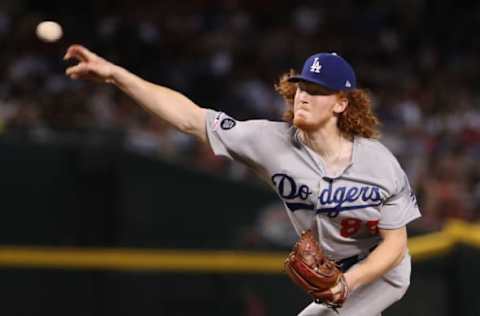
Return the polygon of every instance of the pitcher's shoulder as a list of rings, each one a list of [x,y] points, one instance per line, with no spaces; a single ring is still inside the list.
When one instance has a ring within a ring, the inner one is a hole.
[[[262,120],[258,120],[259,123],[263,130],[261,132],[265,135],[270,135],[268,136],[286,140],[290,138],[294,132],[295,130],[289,123],[280,121]]]
[[[268,127],[269,127],[276,131],[282,132],[289,131],[292,127],[289,123],[281,121],[263,120],[262,120],[267,128]]]
[[[398,192],[399,189],[404,181],[405,173],[399,162],[392,152],[383,144],[379,141],[375,139],[356,137],[355,142],[354,156],[355,164],[355,171],[364,176],[380,181],[383,185],[391,193]]]
[[[362,155],[373,156],[397,162],[397,160],[393,153],[381,142],[377,139],[367,138],[356,136],[355,141],[357,144],[356,148]]]

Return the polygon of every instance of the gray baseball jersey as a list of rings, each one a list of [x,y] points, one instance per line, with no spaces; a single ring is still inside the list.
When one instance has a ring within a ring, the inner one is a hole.
[[[387,229],[401,228],[421,215],[405,173],[391,152],[378,141],[356,136],[353,142],[352,162],[341,174],[334,178],[328,177],[321,157],[302,143],[298,136],[298,130],[287,123],[262,120],[237,121],[223,113],[207,110],[207,132],[210,145],[215,154],[225,156],[245,163],[270,184],[282,200],[293,225],[298,233],[314,226],[318,232],[318,240],[329,257],[339,260],[355,255],[368,255],[369,251],[382,240],[378,233],[378,228]],[[394,277],[391,281],[398,283],[409,282],[404,278]]]

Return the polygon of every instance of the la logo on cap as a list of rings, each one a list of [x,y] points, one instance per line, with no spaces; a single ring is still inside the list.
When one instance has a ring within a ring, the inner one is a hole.
[[[349,80],[348,79],[345,83],[345,87],[350,88],[351,86],[351,84]]]
[[[322,64],[321,66],[318,60],[320,58],[316,57],[315,57],[311,67],[310,66],[310,71],[312,72],[319,73],[322,67]]]

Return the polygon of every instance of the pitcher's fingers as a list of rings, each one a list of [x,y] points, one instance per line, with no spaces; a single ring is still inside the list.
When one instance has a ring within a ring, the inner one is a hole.
[[[79,74],[87,72],[90,70],[88,66],[84,63],[82,62],[74,66],[68,67],[65,72],[67,74],[65,75],[71,76],[75,74]]]
[[[73,45],[69,47],[64,57],[65,60],[73,58],[78,60],[81,61],[88,61],[89,56],[86,54],[84,50],[82,50],[82,46],[78,45]]]
[[[75,45],[71,45],[68,49],[64,57],[65,61],[66,59],[75,58],[81,61],[89,61],[94,60],[97,56],[86,48],[80,45],[77,44],[73,44]]]
[[[81,64],[74,66],[69,67],[65,70],[65,74],[68,76],[72,76],[72,74],[73,74],[78,70],[78,66]]]
[[[80,57],[78,56],[76,47],[78,45],[71,45],[67,50],[65,54],[63,59],[66,60],[67,60],[71,58],[75,58],[79,59]]]

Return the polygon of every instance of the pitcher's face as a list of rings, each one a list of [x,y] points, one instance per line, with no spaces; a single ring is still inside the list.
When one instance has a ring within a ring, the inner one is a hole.
[[[338,114],[344,111],[348,103],[347,99],[341,98],[335,93],[317,84],[306,82],[298,82],[294,102],[294,115],[293,124],[298,128],[307,131],[315,130],[329,123],[336,123],[337,117]]]

